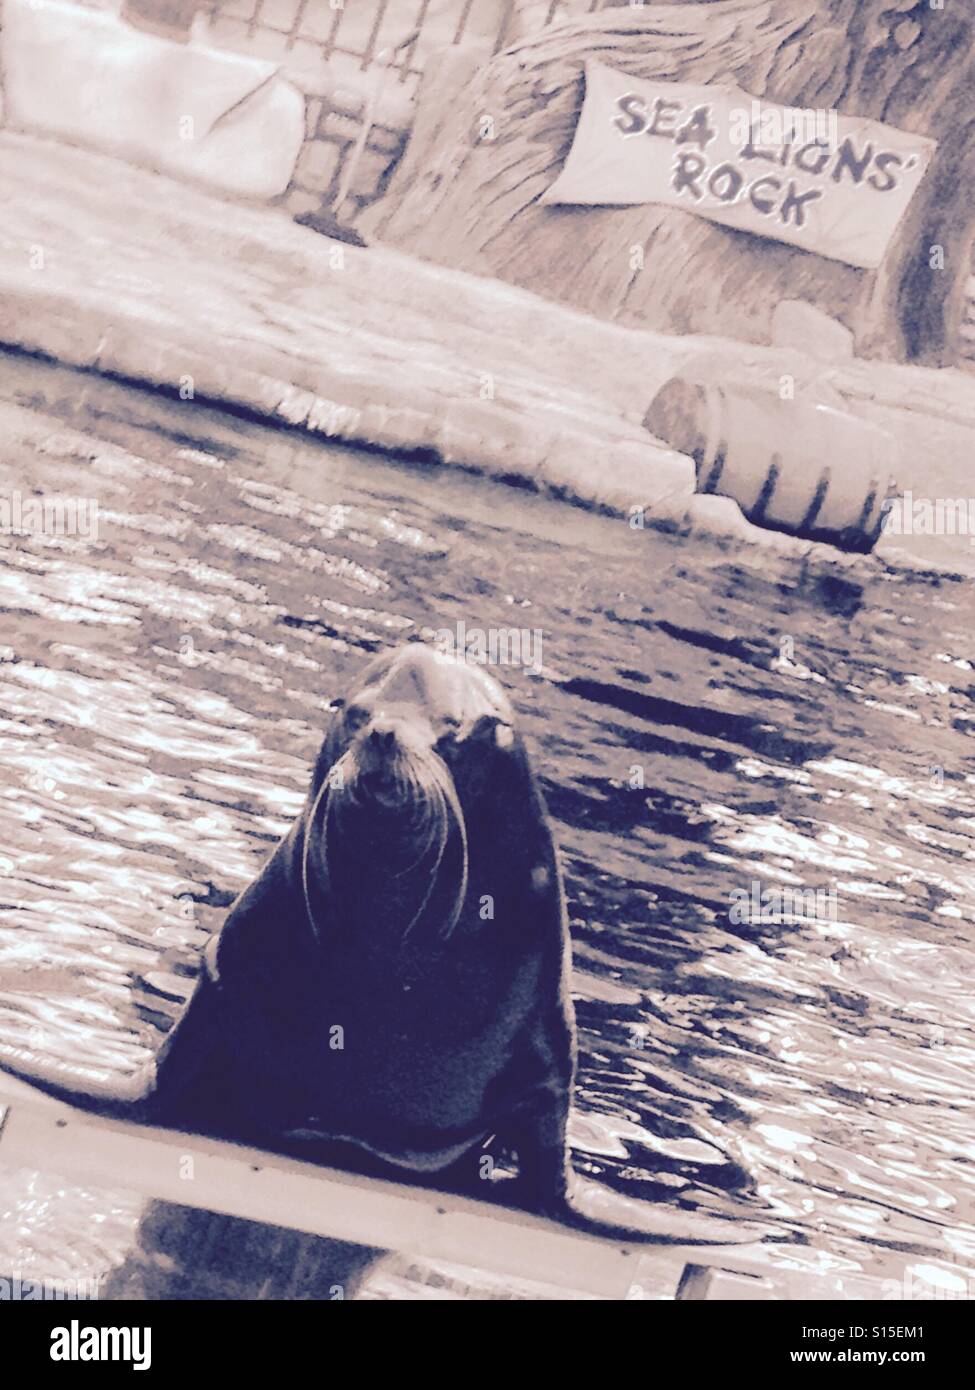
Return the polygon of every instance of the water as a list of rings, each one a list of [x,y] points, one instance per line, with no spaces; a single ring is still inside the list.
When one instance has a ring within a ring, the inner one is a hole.
[[[729,553],[710,543],[645,532],[479,479],[357,454],[14,357],[2,360],[0,497],[18,490],[97,498],[100,537],[0,537],[0,757],[7,788],[0,810],[0,1029],[4,1038],[93,1071],[127,1072],[155,1048],[188,989],[200,947],[300,806],[330,697],[377,648],[443,626],[539,628],[542,670],[501,670],[521,714],[563,851],[572,926],[581,1057],[573,1140],[575,1165],[627,1193],[678,1209],[760,1218],[823,1262],[854,1267],[891,1251],[925,1265],[968,1267],[975,1257],[971,1112],[975,1089],[975,772],[972,584],[859,561],[840,567]],[[22,1173],[0,1183],[4,1259],[55,1261],[75,1239],[108,1257],[130,1234],[137,1207]],[[730,920],[731,895],[755,884],[820,889],[819,920],[765,924]]]

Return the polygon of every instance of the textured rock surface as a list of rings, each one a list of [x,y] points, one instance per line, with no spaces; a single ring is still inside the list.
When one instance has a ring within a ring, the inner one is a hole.
[[[429,82],[419,101],[438,110],[425,139],[418,128],[408,158],[391,187],[379,233],[391,244],[448,265],[495,275],[616,321],[672,332],[716,332],[768,343],[772,308],[783,298],[806,297],[854,329],[860,351],[885,356],[914,355],[944,365],[943,346],[960,314],[959,293],[974,231],[969,192],[975,169],[971,91],[974,18],[967,3],[934,7],[925,0],[716,0],[712,3],[656,4],[607,11],[530,35],[459,84],[444,102],[441,73]],[[541,206],[537,200],[555,179],[569,149],[583,97],[583,63],[589,55],[637,77],[717,84],[731,80],[752,95],[791,106],[866,116],[939,141],[935,159],[879,272],[861,271],[769,241],[705,223],[680,210],[647,205],[624,209]],[[930,250],[942,245],[949,270],[932,268]]]
[[[853,333],[838,321],[813,305],[800,300],[786,299],[774,307],[771,320],[772,344],[776,346],[804,352],[827,363],[854,358]]]

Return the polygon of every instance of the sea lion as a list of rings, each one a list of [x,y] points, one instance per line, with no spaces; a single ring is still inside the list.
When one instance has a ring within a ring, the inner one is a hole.
[[[302,812],[208,946],[196,991],[148,1074],[115,1101],[137,1104],[140,1118],[327,1160],[337,1153],[362,1156],[367,1171],[405,1172],[436,1185],[455,1185],[459,1172],[490,1177],[502,1155],[516,1156],[517,1178],[501,1183],[505,1199],[552,1215],[563,1212],[567,1190],[566,1126],[575,1069],[575,1033],[569,986],[570,950],[560,872],[545,809],[508,697],[485,669],[412,642],[371,660],[331,715]]]

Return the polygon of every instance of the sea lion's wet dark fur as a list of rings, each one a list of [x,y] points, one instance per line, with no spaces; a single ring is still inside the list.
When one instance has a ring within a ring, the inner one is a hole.
[[[378,658],[361,677],[326,734],[303,811],[251,886],[240,896],[205,954],[205,969],[191,1001],[161,1051],[139,1114],[155,1123],[212,1133],[321,1160],[360,1154],[367,1169],[435,1183],[486,1174],[484,1142],[492,1155],[516,1154],[519,1178],[504,1185],[514,1199],[538,1210],[557,1210],[566,1195],[565,1129],[573,1082],[575,1045],[568,981],[569,947],[559,869],[543,803],[505,695],[483,672],[413,644]],[[415,767],[436,785],[416,814],[398,800]],[[392,781],[375,770],[409,745]]]

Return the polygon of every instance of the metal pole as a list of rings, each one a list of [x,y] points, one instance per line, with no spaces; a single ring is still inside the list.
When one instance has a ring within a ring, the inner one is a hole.
[[[362,125],[352,149],[347,158],[340,181],[333,210],[335,217],[339,218],[340,210],[348,195],[371,129],[374,115],[385,87],[390,69],[389,61],[384,61],[378,80],[369,95],[363,112]],[[419,29],[391,49],[384,49],[376,56],[378,60],[387,60],[401,49],[415,41],[419,33]]]

